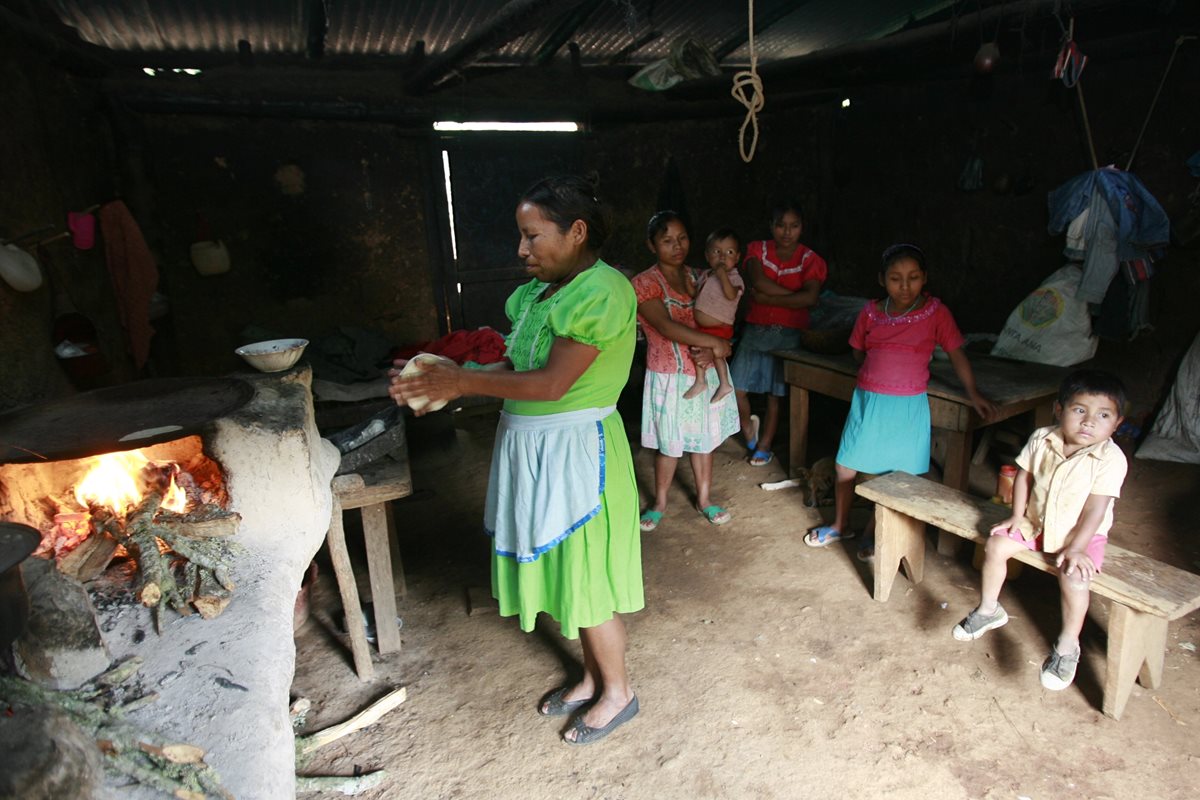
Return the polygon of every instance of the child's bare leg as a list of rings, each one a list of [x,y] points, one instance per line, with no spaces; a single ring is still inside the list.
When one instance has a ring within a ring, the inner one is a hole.
[[[952,634],[955,639],[961,641],[973,641],[989,631],[1002,626],[1008,622],[1009,617],[999,604],[998,597],[1007,573],[1007,560],[1021,550],[1025,545],[1004,535],[990,535],[985,550],[985,557],[982,569],[981,596],[979,606],[953,628]]]
[[[1007,561],[1025,546],[1005,535],[991,535],[986,545],[984,562],[981,571],[981,597],[977,612],[986,615],[994,614],[998,604],[998,597],[1007,576]]]
[[[1060,574],[1059,579],[1061,595],[1062,629],[1054,649],[1062,655],[1070,655],[1080,652],[1079,638],[1090,603],[1090,584],[1079,580],[1076,575],[1068,576]]]
[[[708,387],[706,376],[706,371],[700,367],[692,359],[692,363],[695,374],[695,379],[692,385],[683,395],[684,399],[692,399],[706,392]],[[692,358],[689,354],[687,358]]]
[[[757,445],[757,433],[754,429],[750,404],[747,391],[735,389],[735,396],[739,413],[742,435],[748,447],[752,442]]]
[[[728,364],[725,358],[716,358],[714,361],[714,366],[717,372],[719,380],[718,388],[711,398],[711,402],[716,403],[735,390],[730,380]]]
[[[835,519],[832,527],[842,534],[849,532],[849,519],[851,506],[853,502],[855,480],[858,472],[840,464],[835,464],[836,475],[835,490]]]
[[[684,393],[683,398],[689,400],[699,396],[707,391],[708,387],[706,377],[703,370],[697,368],[694,381],[691,387]]]

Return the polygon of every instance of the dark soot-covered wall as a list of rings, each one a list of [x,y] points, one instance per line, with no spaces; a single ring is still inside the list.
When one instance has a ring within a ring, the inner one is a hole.
[[[740,118],[635,125],[598,131],[589,147],[588,166],[599,173],[603,193],[614,201],[615,231],[605,256],[638,271],[653,262],[643,243],[644,226],[665,188],[680,187],[692,225],[692,264],[701,265],[703,236],[716,225],[731,224],[749,238],[767,237],[766,210],[773,198],[789,193],[805,206],[805,238],[830,264],[829,288],[841,293],[880,298],[879,253],[891,243],[911,240],[926,250],[930,264],[930,291],[946,300],[965,332],[997,333],[1018,303],[1062,263],[1063,237],[1048,235],[1046,193],[1091,166],[1076,94],[1031,66],[996,76],[990,90],[966,78],[849,91],[849,109],[837,103],[762,113],[759,147],[751,164],[743,165],[736,146]],[[1124,375],[1141,407],[1149,408],[1174,377],[1175,364],[1198,330],[1190,299],[1200,296],[1200,251],[1173,245],[1151,285],[1151,321],[1156,327],[1133,342],[1103,341],[1097,360]],[[1180,52],[1132,168],[1176,223],[1188,212],[1188,194],[1197,186],[1183,162],[1200,147],[1200,114],[1187,76],[1200,68],[1200,48]],[[1083,82],[1099,163],[1124,166],[1166,64],[1167,51],[1160,60],[1146,58],[1088,65]],[[967,193],[956,184],[972,155],[983,161],[983,188]],[[668,157],[678,169],[678,181],[668,181]],[[766,84],[767,109],[774,87]]]
[[[377,124],[183,116],[144,115],[164,240],[162,272],[174,303],[173,316],[180,371],[187,374],[220,372],[242,366],[232,350],[246,341],[240,334],[249,325],[286,337],[319,338],[347,325],[377,331],[396,345],[437,337],[438,325],[426,231],[426,192],[441,188],[425,186],[431,152],[426,141],[398,136],[394,128]],[[232,264],[228,273],[203,277],[192,267],[189,256],[191,242],[211,237],[226,243]]]
[[[44,237],[65,230],[67,213],[112,198],[117,182],[112,140],[104,100],[91,80],[70,77],[10,33],[0,29],[0,106],[5,109],[0,135],[0,239],[12,239],[51,225]],[[109,368],[105,374],[93,376],[90,381],[127,381],[132,374],[100,248],[80,252],[66,239],[47,244],[43,285],[33,292],[18,292],[0,280],[0,410],[73,391],[67,375],[52,350],[52,331],[56,317],[66,312],[69,303],[93,322]],[[40,237],[32,237],[21,242],[28,247]]]

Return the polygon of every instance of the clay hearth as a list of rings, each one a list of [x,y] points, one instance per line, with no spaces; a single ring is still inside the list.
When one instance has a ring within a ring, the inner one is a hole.
[[[89,585],[97,602],[97,621],[113,663],[137,655],[145,660],[138,679],[144,692],[157,692],[161,699],[131,714],[130,721],[166,739],[193,744],[207,751],[206,761],[220,773],[222,782],[235,798],[294,796],[294,743],[287,710],[295,656],[292,631],[295,602],[302,578],[328,527],[332,504],[330,482],[340,460],[336,448],[318,434],[313,417],[310,370],[302,368],[282,374],[241,376],[254,387],[254,395],[243,407],[209,424],[201,435],[205,454],[221,466],[231,510],[242,517],[232,541],[238,547],[229,576],[237,586],[224,613],[213,619],[162,612],[162,632],[157,634],[150,610],[133,600],[112,602],[112,587],[124,579],[106,575]],[[8,464],[0,467],[9,507],[0,510],[9,519],[28,522],[36,509],[22,508],[10,486],[21,485],[20,497],[43,497],[51,482],[47,465]],[[108,786],[100,796],[135,800],[160,796],[157,792],[130,786]],[[157,458],[194,454],[196,443],[183,440],[155,445]]]

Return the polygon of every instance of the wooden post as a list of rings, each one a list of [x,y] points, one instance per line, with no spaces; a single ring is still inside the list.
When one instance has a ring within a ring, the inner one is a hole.
[[[799,470],[804,469],[806,456],[809,420],[809,391],[792,384],[789,388],[789,417],[790,437],[788,476],[794,478],[799,477]]]

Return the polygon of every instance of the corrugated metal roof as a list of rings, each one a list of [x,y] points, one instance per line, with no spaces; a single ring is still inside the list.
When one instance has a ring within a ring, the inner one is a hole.
[[[285,0],[49,0],[49,5],[64,23],[77,29],[85,41],[114,51],[206,53],[237,53],[239,40],[249,41],[257,54],[297,54],[306,51],[307,20],[300,3]]]
[[[257,55],[304,55],[314,14],[323,10],[327,20],[323,53],[341,57],[408,56],[421,41],[426,56],[437,56],[492,22],[507,0],[326,0],[322,6],[291,0],[48,0],[48,5],[64,23],[77,29],[84,41],[119,52],[190,54],[237,53],[239,40],[248,41]],[[747,5],[741,0],[602,0],[570,36],[579,46],[584,65],[602,65],[653,30],[663,34],[623,58],[623,63],[642,65],[667,56],[673,43],[688,38],[714,49],[747,27]],[[907,23],[965,0],[773,0],[756,0],[757,19],[790,9],[783,17],[755,37],[760,63],[803,55],[821,49],[885,35]],[[529,62],[562,20],[588,0],[552,3],[523,22],[523,31],[502,45],[485,49],[474,59],[475,64],[511,65]],[[723,63],[741,64],[749,61],[748,46],[742,43]]]

